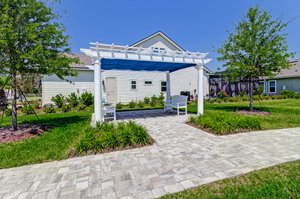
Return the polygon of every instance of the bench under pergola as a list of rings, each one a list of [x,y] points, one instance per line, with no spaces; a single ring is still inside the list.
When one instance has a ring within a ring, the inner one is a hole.
[[[123,46],[110,44],[102,44],[97,42],[95,43],[90,43],[91,47],[88,49],[81,49],[81,52],[90,57],[94,62],[94,66],[87,66],[94,70],[94,82],[95,86],[94,97],[94,118],[95,122],[100,122],[104,121],[103,111],[102,96],[101,71],[104,70],[121,70],[144,71],[157,71],[166,73],[167,90],[166,93],[166,103],[170,103],[171,96],[170,73],[189,67],[195,67],[198,72],[198,86],[197,90],[198,96],[198,114],[204,114],[204,98],[203,94],[204,90],[203,83],[203,69],[205,64],[212,60],[207,58],[208,53],[172,51],[158,51],[153,49],[138,47]]]

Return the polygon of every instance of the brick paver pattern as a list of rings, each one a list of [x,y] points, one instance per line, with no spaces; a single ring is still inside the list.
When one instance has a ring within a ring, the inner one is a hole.
[[[81,157],[59,161],[0,170],[0,198],[68,198],[72,199],[81,198],[154,198],[170,193],[177,192],[203,184],[238,175],[284,162],[300,159],[300,128],[273,130],[247,133],[224,136],[215,136],[185,124],[187,117],[170,115],[165,116],[155,115],[158,117],[138,118],[134,120],[148,128],[150,134],[157,142],[151,146],[91,156]],[[136,115],[143,116],[144,112]]]

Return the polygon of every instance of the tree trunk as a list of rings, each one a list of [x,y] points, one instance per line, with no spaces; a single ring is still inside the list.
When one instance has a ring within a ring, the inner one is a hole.
[[[250,106],[250,111],[253,111],[253,83],[250,79],[249,86],[249,95],[250,101],[249,108]]]
[[[17,130],[17,86],[16,73],[13,73],[12,76],[12,126],[13,130]]]

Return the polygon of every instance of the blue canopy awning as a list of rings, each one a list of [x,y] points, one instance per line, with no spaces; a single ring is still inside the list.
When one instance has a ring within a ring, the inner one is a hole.
[[[173,72],[182,69],[187,68],[192,66],[196,66],[196,64],[192,63],[173,63],[169,62],[149,61],[130,60],[116,59],[108,59],[102,58],[101,61],[101,69],[106,70],[123,70],[144,71],[152,71]]]

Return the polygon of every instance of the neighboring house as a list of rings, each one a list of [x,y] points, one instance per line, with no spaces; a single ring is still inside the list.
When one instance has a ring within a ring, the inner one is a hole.
[[[272,78],[267,78],[263,80],[263,78],[259,83],[259,85],[264,88],[264,93],[270,95],[278,95],[280,94],[282,90],[288,90],[296,92],[300,92],[300,60],[295,60],[290,62],[292,68],[288,69],[284,69],[277,75]]]
[[[102,72],[103,95],[105,102],[116,103],[120,102],[127,103],[133,100],[141,100],[145,97],[157,96],[166,92],[166,72],[129,71],[111,70]],[[61,80],[55,76],[47,76],[42,79],[42,96],[43,104],[52,103],[51,98],[57,94],[61,94],[66,96],[72,92],[74,92],[79,95],[85,91],[94,92],[94,77],[93,70],[91,70],[85,65],[92,65],[90,58],[82,54],[78,54],[81,64],[71,65],[78,73],[78,77],[68,77],[67,79],[73,83],[66,82]],[[197,87],[197,70],[193,67],[191,67],[171,73],[171,95],[176,95],[183,91],[188,91],[195,96]],[[133,47],[137,47],[150,48],[158,52],[167,50],[178,51],[186,51],[162,32],[159,31],[131,45]],[[208,75],[211,71],[205,67],[204,74],[204,96],[208,96],[209,92]]]
[[[300,60],[295,60],[290,62],[292,68],[288,69],[284,69],[277,75],[272,78],[261,78],[259,82],[255,86],[255,88],[259,86],[263,88],[263,92],[268,95],[280,95],[282,90],[288,90],[296,92],[300,92]],[[209,73],[209,92],[210,90],[209,97],[216,97],[219,91],[224,91],[231,96],[235,96],[242,92],[249,93],[249,86],[247,82],[242,82],[238,81],[234,82],[229,82],[222,78],[224,72],[217,72],[215,73]]]

